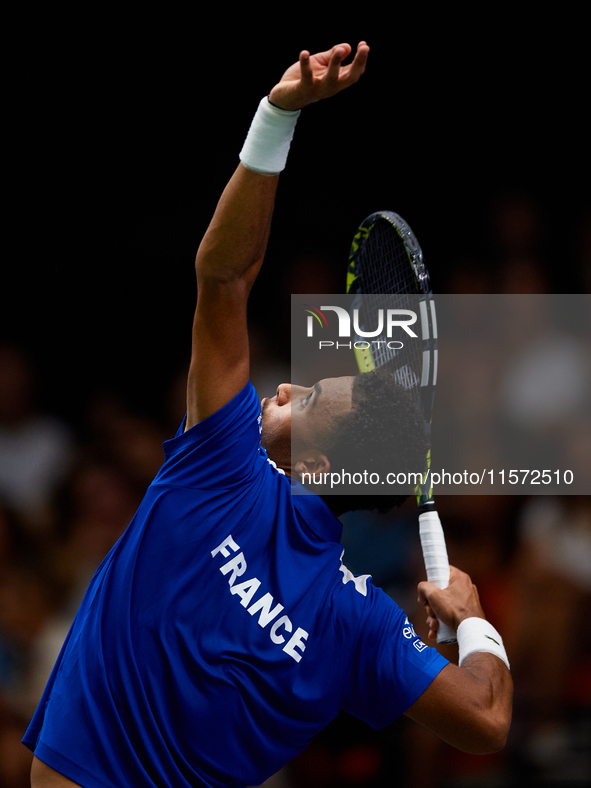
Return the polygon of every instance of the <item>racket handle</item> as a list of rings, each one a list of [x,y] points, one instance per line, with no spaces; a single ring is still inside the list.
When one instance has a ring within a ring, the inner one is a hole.
[[[437,511],[433,510],[419,514],[419,530],[423,554],[427,575],[427,579],[441,589],[447,588],[449,582],[450,570],[443,530]],[[457,643],[456,632],[440,620],[437,635],[437,643]]]

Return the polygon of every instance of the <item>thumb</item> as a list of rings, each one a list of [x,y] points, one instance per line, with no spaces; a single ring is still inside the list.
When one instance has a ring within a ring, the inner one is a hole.
[[[436,586],[433,582],[427,581],[423,581],[419,583],[417,588],[418,592],[418,602],[424,605],[430,604],[433,597],[441,593],[441,589]]]
[[[449,594],[448,589],[441,589],[433,583],[428,581],[424,581],[418,584],[418,600],[425,609],[428,619],[439,619],[449,626],[453,626],[454,610]]]
[[[418,584],[418,601],[424,608],[427,618],[426,622],[429,629],[428,636],[431,639],[436,639],[438,626],[438,617],[432,604],[433,599],[440,590],[433,582],[424,581]]]

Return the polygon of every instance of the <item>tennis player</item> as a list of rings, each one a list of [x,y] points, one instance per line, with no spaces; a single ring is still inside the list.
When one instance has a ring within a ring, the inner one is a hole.
[[[379,729],[404,713],[461,749],[477,753],[503,748],[510,724],[512,683],[501,638],[485,619],[476,590],[467,574],[452,568],[449,587],[442,591],[425,581],[419,585],[419,597],[425,607],[431,636],[435,637],[438,617],[458,630],[460,666],[452,664],[418,638],[403,611],[366,576],[353,576],[342,563],[340,523],[317,494],[291,495],[301,468],[331,461],[321,445],[329,425],[342,422],[355,410],[352,378],[328,379],[311,388],[283,385],[261,405],[249,380],[246,302],[265,252],[279,174],[284,167],[295,123],[303,107],[352,86],[365,70],[370,48],[362,41],[348,66],[349,44],[312,56],[305,51],[260,104],[240,155],[241,161],[223,194],[196,256],[198,295],[194,324],[186,419],[175,437],[164,444],[165,460],[129,527],[98,568],[76,617],[23,742],[34,751],[32,787],[79,786],[86,788],[182,788],[258,785],[300,752],[343,709]],[[289,453],[290,424],[298,422],[310,442]]]

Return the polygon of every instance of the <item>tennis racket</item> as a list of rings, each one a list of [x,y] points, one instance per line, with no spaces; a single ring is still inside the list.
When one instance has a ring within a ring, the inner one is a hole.
[[[370,214],[359,227],[352,241],[347,274],[347,293],[355,295],[351,309],[358,309],[358,327],[363,332],[375,326],[375,315],[378,308],[415,310],[418,301],[420,326],[417,330],[420,339],[404,343],[401,349],[389,348],[388,344],[396,346],[401,343],[369,343],[360,336],[356,337],[356,345],[368,345],[363,349],[355,348],[357,363],[361,374],[382,367],[390,370],[395,380],[414,394],[423,416],[426,434],[430,435],[433,404],[437,374],[437,327],[435,305],[431,290],[429,273],[423,261],[422,251],[415,236],[406,222],[394,212],[383,211]],[[415,488],[419,514],[419,531],[428,580],[441,588],[448,587],[450,571],[444,534],[435,505],[430,477],[430,448],[426,460],[423,482]],[[456,643],[456,633],[440,621],[437,636],[437,643]],[[363,297],[372,294],[370,315],[368,299]],[[385,296],[380,303],[379,295]]]

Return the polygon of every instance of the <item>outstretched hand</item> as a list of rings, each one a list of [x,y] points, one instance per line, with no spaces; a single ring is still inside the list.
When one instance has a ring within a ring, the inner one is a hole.
[[[269,98],[274,105],[286,110],[297,110],[322,99],[330,97],[357,82],[365,70],[370,47],[363,40],[358,45],[353,61],[347,67],[341,64],[350,54],[353,48],[347,43],[337,45],[327,51],[312,55],[305,49],[300,53],[299,60],[286,71],[280,81],[271,91]]]

